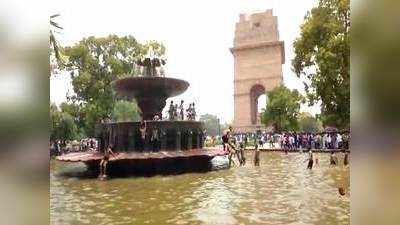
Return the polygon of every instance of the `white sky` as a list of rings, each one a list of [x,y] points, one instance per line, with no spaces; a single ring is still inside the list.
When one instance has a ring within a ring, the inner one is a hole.
[[[285,42],[285,63],[283,67],[284,84],[291,89],[297,89],[304,94],[303,85],[291,70],[291,61],[294,56],[292,45],[295,38],[299,36],[299,27],[302,22],[307,11],[317,4],[317,0],[232,0],[228,1],[204,0],[170,0],[166,1],[160,0],[123,1],[119,0],[107,1],[59,0],[50,2],[52,9],[51,14],[61,13],[61,16],[55,20],[65,29],[58,35],[58,39],[63,46],[72,44],[88,36],[106,36],[110,34],[125,35],[132,35],[141,42],[152,40],[163,42],[167,50],[167,76],[185,79],[190,83],[189,90],[176,98],[196,103],[198,115],[208,113],[216,115],[224,122],[229,122],[233,120],[233,57],[229,50],[233,43],[235,23],[239,20],[239,13],[248,13],[272,8],[274,15],[278,17],[280,39]],[[67,91],[72,90],[69,75],[59,75],[51,78],[50,100],[58,104],[66,100]],[[312,114],[319,113],[319,107],[311,107],[302,106],[302,111],[307,111]]]

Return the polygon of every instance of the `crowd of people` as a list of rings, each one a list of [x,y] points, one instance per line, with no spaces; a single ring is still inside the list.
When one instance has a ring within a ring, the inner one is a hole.
[[[176,104],[172,101],[170,103],[168,111],[168,119],[171,120],[185,120],[185,110],[186,112],[186,119],[189,120],[195,120],[196,116],[195,103],[190,103],[186,110],[185,109],[184,104],[184,100],[181,100],[180,105]]]
[[[350,136],[349,132],[333,132],[311,133],[298,133],[294,132],[280,133],[269,133],[265,132],[260,134],[252,133],[239,133],[233,134],[236,142],[241,143],[243,142],[247,145],[250,139],[256,141],[258,145],[264,148],[274,149],[279,148],[287,150],[310,149],[320,149],[324,150],[337,149],[348,149],[349,146]]]
[[[98,150],[99,142],[96,138],[85,138],[78,141],[77,140],[69,141],[56,140],[50,142],[50,154],[51,156],[55,156],[64,154],[72,152],[89,151],[96,151]]]
[[[236,157],[239,165],[244,165],[246,161],[244,150],[248,143],[248,139],[251,138],[254,140],[254,157],[253,162],[255,166],[259,166],[260,160],[259,146],[269,141],[274,144],[277,140],[286,152],[290,149],[294,150],[299,148],[302,149],[308,149],[308,156],[306,160],[308,162],[307,169],[312,169],[314,164],[318,164],[319,159],[312,153],[317,149],[327,149],[330,153],[330,165],[334,166],[338,165],[338,159],[334,150],[335,149],[340,149],[344,150],[348,148],[350,135],[346,132],[342,133],[337,132],[333,133],[323,133],[311,134],[303,133],[299,134],[293,133],[288,133],[276,135],[266,133],[259,135],[253,133],[247,134],[239,133],[241,134],[234,134],[231,126],[229,128],[222,137],[223,150],[228,154],[229,166],[233,163],[233,158]],[[347,151],[344,151],[343,163],[345,166],[349,164],[349,155]]]

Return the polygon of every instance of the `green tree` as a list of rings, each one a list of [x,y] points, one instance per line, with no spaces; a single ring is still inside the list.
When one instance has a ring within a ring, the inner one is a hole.
[[[294,131],[298,129],[298,122],[297,118],[299,113],[300,108],[300,104],[303,99],[303,97],[299,94],[297,90],[290,91],[287,87],[281,86],[274,89],[268,93],[267,104],[265,108],[262,113],[262,121],[265,125],[269,126],[270,125],[274,126],[275,131],[279,132],[284,131]]]
[[[67,113],[73,117],[74,118],[74,122],[78,130],[78,136],[79,138],[83,138],[87,137],[86,133],[85,132],[85,118],[86,112],[85,114],[85,109],[82,105],[84,104],[80,104],[73,102],[64,102],[60,104],[60,106],[61,112],[66,113]]]
[[[56,38],[55,33],[59,30],[63,29],[58,23],[54,21],[54,17],[55,18],[61,15],[59,14],[55,14],[50,16],[50,34],[49,41],[51,52],[54,56],[58,64],[63,64],[61,56],[60,46]],[[54,65],[55,64],[51,65],[54,66]]]
[[[138,68],[135,63],[137,59],[141,58],[148,53],[151,47],[153,50],[153,54],[157,56],[161,56],[165,54],[165,46],[154,41],[145,44],[141,44],[132,36],[119,37],[115,35],[108,35],[110,36],[100,38],[92,37],[85,38],[73,46],[64,48],[63,53],[68,57],[68,61],[62,68],[71,74],[73,89],[75,94],[69,98],[73,101],[81,102],[85,117],[85,130],[87,135],[92,136],[94,133],[94,126],[103,119],[111,116],[114,109],[115,98],[115,94],[112,88],[112,82],[119,78],[138,75]]]
[[[51,132],[50,137],[51,140],[60,140],[64,141],[69,140],[73,140],[79,137],[78,133],[78,129],[75,123],[74,118],[73,116],[66,112],[62,112],[58,110],[57,106],[55,104],[51,104],[50,107],[50,123],[51,129],[50,127]]]
[[[61,113],[56,105],[57,104],[51,103],[50,106],[50,140],[54,140],[58,139],[58,133],[57,129],[59,124],[61,120]]]
[[[59,139],[64,140],[73,140],[79,138],[78,134],[78,130],[73,118],[70,114],[61,112],[61,119],[57,128],[58,132],[58,135]]]
[[[137,105],[135,101],[132,102],[128,101],[119,101],[115,103],[115,104],[112,115],[113,120],[120,122],[135,121],[139,121],[141,118],[140,114],[140,110]]]
[[[305,87],[309,104],[312,105],[318,102],[322,102],[321,114],[321,118],[324,124],[341,128],[348,128],[350,121],[350,38],[349,34],[350,30],[350,0],[320,0],[319,5],[311,10],[305,17],[305,21],[301,26],[301,32],[300,37],[296,39],[294,43],[295,57],[292,62],[293,70],[297,76],[306,78]]]
[[[221,128],[220,127],[219,120],[217,117],[217,116],[209,114],[203,114],[205,115],[201,115],[199,119],[200,121],[204,122],[205,128],[208,135],[214,136],[218,135]]]
[[[304,113],[300,113],[298,117],[299,129],[300,131],[309,133],[313,133],[322,131],[322,126],[321,122],[314,117],[310,114],[306,112],[302,112]]]
[[[227,122],[220,125],[221,127],[220,132],[221,130],[221,136],[223,135],[225,131],[229,129],[229,127],[232,127],[233,121],[229,122]]]

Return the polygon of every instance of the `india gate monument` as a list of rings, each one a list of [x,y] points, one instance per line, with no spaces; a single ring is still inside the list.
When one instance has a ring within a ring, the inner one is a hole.
[[[236,24],[235,31],[234,46],[230,49],[234,57],[234,116],[233,127],[236,132],[252,132],[267,129],[261,123],[260,115],[258,111],[258,98],[274,88],[283,84],[282,65],[285,61],[284,44],[279,38],[277,17],[273,15],[272,9],[252,14],[240,14],[239,20]]]

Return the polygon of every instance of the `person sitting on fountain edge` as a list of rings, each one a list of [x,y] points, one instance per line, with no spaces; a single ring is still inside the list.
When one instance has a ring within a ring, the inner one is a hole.
[[[106,174],[106,170],[107,166],[110,156],[110,153],[114,158],[118,158],[117,157],[112,150],[112,146],[110,145],[104,152],[103,158],[102,159],[100,163],[100,171],[99,178],[103,178],[107,176]]]

